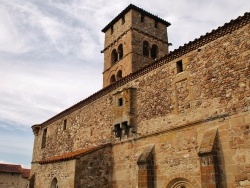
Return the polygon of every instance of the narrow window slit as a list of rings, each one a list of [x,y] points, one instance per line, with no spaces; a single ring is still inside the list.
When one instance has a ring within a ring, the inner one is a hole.
[[[63,128],[63,130],[66,130],[67,128],[67,119],[64,119]]]
[[[181,59],[180,61],[176,62],[177,72],[178,73],[183,72],[183,64]]]
[[[119,98],[118,101],[118,106],[123,106],[123,98]]]

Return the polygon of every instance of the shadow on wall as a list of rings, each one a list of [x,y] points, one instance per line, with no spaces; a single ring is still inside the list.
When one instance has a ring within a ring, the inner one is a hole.
[[[112,149],[111,145],[107,145],[106,147],[79,157],[76,161],[75,178],[75,187],[98,187],[107,188],[111,186],[112,169],[113,165],[112,159],[111,154],[112,156]]]

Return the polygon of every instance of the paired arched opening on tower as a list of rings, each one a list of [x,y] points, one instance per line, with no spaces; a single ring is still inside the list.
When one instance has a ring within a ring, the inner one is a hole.
[[[118,50],[114,49],[112,50],[111,57],[111,63],[112,65],[115,64],[115,63],[123,58],[123,46],[124,45],[120,44],[117,49]]]
[[[158,56],[159,49],[157,45],[155,44],[154,43],[151,47],[148,41],[143,41],[143,45],[142,49],[143,47],[142,51],[143,49],[143,54],[145,57],[149,57],[153,59],[157,59],[159,55]]]
[[[117,73],[116,78],[118,80],[120,80],[122,77],[122,71],[120,69]]]
[[[158,46],[155,44],[153,44],[151,50],[151,58],[156,59],[158,58]]]
[[[149,57],[149,43],[146,41],[144,41],[143,44],[143,55],[147,57]]]
[[[121,79],[123,76],[122,70],[118,70],[116,74],[112,74],[110,78],[110,84],[111,84]]]
[[[116,80],[115,75],[112,75],[110,78],[110,84],[114,83]]]
[[[117,49],[113,49],[111,55],[111,60],[112,64],[115,64],[118,60],[118,54],[116,50]]]
[[[121,43],[118,47],[118,60],[119,60],[123,58],[123,45]]]

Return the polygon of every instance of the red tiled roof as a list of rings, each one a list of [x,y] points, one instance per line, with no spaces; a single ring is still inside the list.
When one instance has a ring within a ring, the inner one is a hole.
[[[16,173],[20,173],[20,174],[22,173],[22,169],[21,165],[7,164],[0,163],[0,172],[5,172]]]
[[[80,155],[84,155],[100,149],[110,145],[111,144],[106,144],[104,145],[93,147],[77,150],[73,152],[65,153],[61,155],[51,157],[47,159],[40,161],[39,160],[39,164],[44,164],[51,163],[55,162],[68,160],[73,159]]]
[[[23,169],[21,165],[11,164],[6,164],[0,163],[0,172],[15,173],[22,174],[22,177],[27,178],[30,176],[30,169]]]
[[[22,177],[25,178],[29,178],[30,174],[30,171],[32,170],[28,169],[23,169],[22,173]]]

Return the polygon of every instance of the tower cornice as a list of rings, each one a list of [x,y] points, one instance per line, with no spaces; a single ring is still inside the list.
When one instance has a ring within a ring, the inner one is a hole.
[[[126,8],[112,20],[109,24],[104,27],[101,31],[105,33],[106,31],[120,19],[128,12],[133,9],[134,10],[135,10],[143,14],[144,15],[149,17],[167,26],[167,27],[171,25],[170,23],[162,19],[157,16],[150,13],[132,4],[131,4]]]

